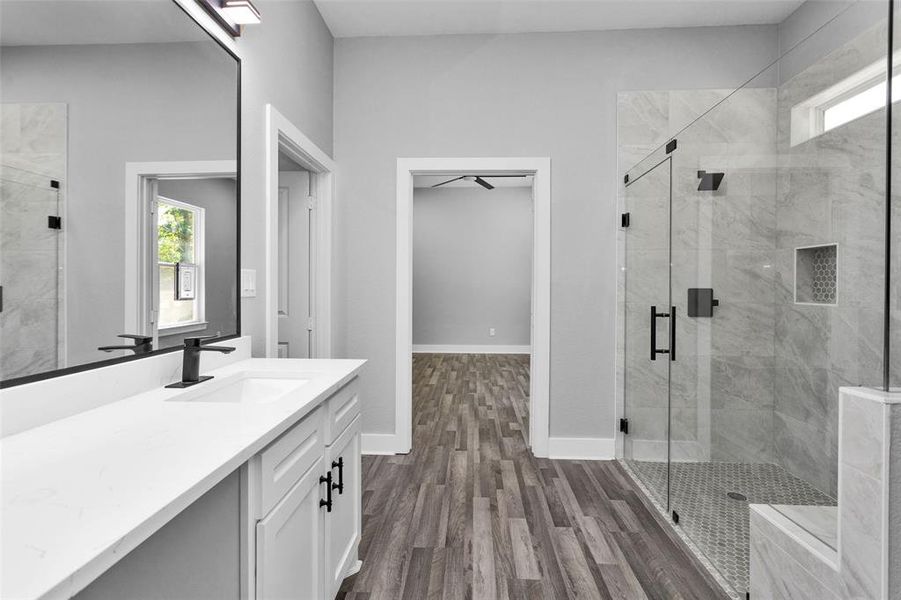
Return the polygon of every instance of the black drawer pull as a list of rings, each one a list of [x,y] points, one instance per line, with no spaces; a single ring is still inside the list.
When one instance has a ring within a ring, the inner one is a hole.
[[[330,470],[325,477],[320,475],[319,484],[326,483],[326,499],[324,500],[320,499],[319,505],[326,508],[327,512],[332,512],[332,474]]]
[[[337,461],[333,461],[331,465],[333,469],[338,468],[338,483],[332,485],[332,489],[337,489],[339,495],[343,494],[344,485],[343,482],[343,468],[344,464],[343,457],[339,457]]]

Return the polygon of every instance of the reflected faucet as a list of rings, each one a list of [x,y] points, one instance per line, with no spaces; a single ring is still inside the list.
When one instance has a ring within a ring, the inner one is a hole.
[[[134,345],[118,345],[97,347],[99,351],[110,352],[117,350],[130,350],[136,355],[146,354],[152,351],[152,337],[132,334],[120,334],[116,337],[134,340]]]
[[[213,376],[199,376],[200,356],[201,352],[210,351],[218,352],[227,354],[235,351],[235,347],[213,346],[201,346],[202,340],[218,337],[218,333],[214,335],[190,337],[184,339],[183,363],[182,372],[182,381],[165,386],[168,388],[185,388],[213,378]]]

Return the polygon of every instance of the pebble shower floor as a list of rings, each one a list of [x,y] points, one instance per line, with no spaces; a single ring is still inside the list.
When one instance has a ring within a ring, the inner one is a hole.
[[[679,462],[670,464],[671,508],[679,513],[679,524],[720,573],[742,597],[749,588],[749,504],[836,505],[835,499],[825,494],[776,465],[716,462],[686,463]],[[667,463],[626,460],[627,464],[653,494],[657,503],[666,507],[662,493],[666,489]],[[748,500],[733,499],[729,493],[744,495]]]

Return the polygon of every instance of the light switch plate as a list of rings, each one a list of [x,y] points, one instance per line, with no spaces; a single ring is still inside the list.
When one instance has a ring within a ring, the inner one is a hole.
[[[256,269],[241,269],[241,290],[240,297],[256,297]]]

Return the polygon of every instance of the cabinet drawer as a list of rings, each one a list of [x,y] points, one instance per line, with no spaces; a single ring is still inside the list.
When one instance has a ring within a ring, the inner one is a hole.
[[[333,443],[353,421],[356,416],[360,414],[361,408],[358,379],[355,377],[329,398],[326,403],[325,445]]]
[[[322,455],[324,446],[322,434],[323,430],[323,408],[319,407],[290,429],[260,453],[257,457],[259,468],[255,470],[259,474],[260,516],[266,515],[285,495]]]

